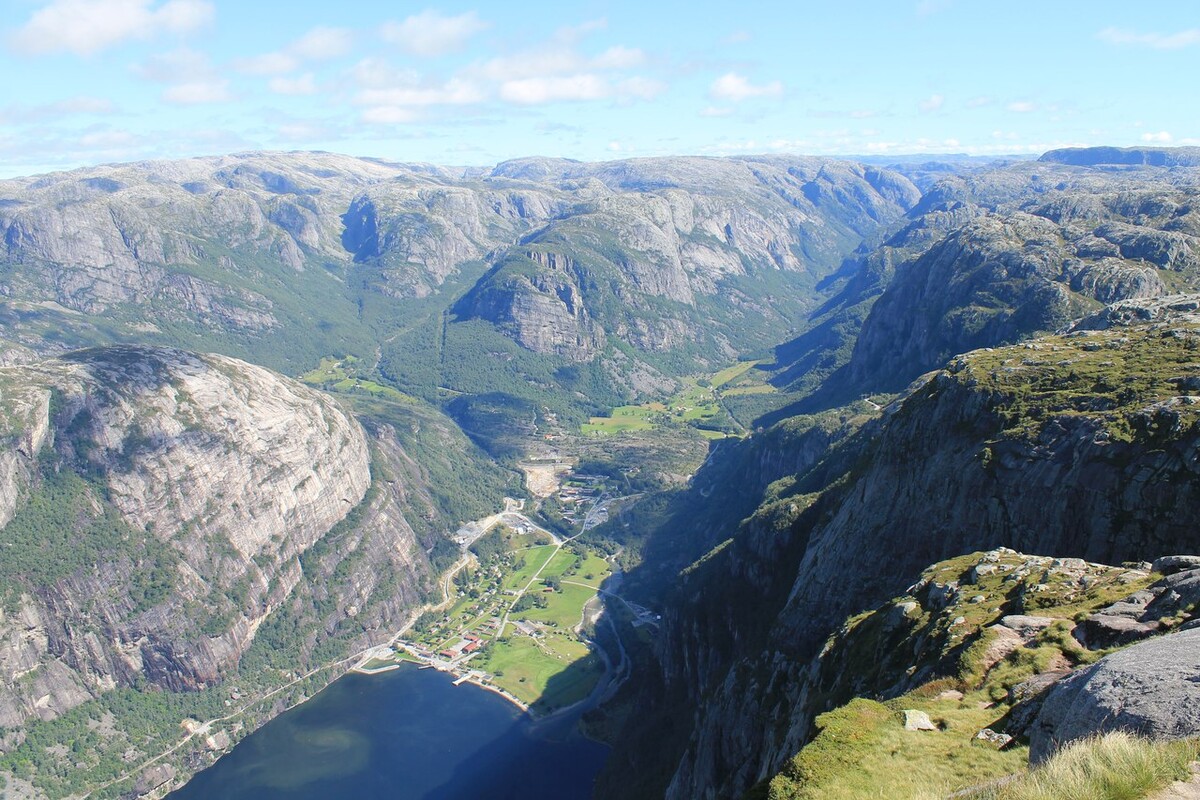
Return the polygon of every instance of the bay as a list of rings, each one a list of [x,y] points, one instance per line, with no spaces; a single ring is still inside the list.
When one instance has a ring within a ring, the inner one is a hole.
[[[282,714],[236,745],[234,749],[170,796],[171,800],[310,800],[344,797],[398,800],[456,800],[468,798],[571,800],[590,797],[592,784],[606,756],[607,748],[582,736],[576,728],[577,716],[564,715],[538,723],[497,694],[469,685],[455,686],[446,674],[405,665],[399,669],[376,675],[347,674],[306,702]]]

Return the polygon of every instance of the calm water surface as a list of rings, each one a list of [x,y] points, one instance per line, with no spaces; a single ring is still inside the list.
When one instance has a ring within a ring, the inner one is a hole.
[[[587,797],[608,749],[581,736],[574,728],[575,718],[536,724],[500,696],[468,685],[453,687],[450,676],[407,665],[398,670],[372,676],[348,674],[304,704],[271,721],[182,788],[168,796],[168,800],[326,800],[343,797],[368,800],[373,798],[447,800],[486,798],[497,800],[568,800]]]

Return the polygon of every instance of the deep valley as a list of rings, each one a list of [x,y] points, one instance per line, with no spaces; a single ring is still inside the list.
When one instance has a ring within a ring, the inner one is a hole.
[[[1079,687],[1127,665],[1137,647],[1155,664],[1188,663],[1200,563],[1195,512],[1200,496],[1200,150],[1150,147],[1050,151],[1038,159],[884,164],[796,156],[650,158],[594,163],[537,157],[463,169],[316,153],[268,153],[132,163],[0,181],[0,662],[0,769],[6,798],[163,797],[263,725],[353,669],[387,673],[409,659],[499,691],[537,719],[582,715],[582,731],[611,747],[595,787],[596,798],[747,798],[991,796],[988,783],[1046,760],[1065,744],[1113,729],[1195,738],[1187,687],[1146,685],[1163,698],[1131,722],[1116,712],[1127,700]],[[889,758],[926,765],[899,780]],[[908,714],[923,713],[933,730],[905,731]]]

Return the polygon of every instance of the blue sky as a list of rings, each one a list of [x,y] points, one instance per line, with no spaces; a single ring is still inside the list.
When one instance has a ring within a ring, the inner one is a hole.
[[[591,160],[650,155],[788,152],[819,154],[1034,153],[1065,145],[1200,144],[1200,2],[983,2],[979,0],[914,0],[815,2],[536,2],[525,0],[483,4],[182,0],[1,0],[0,65],[5,80],[0,109],[0,175],[17,175],[98,163],[267,149],[315,149],[439,164],[487,164],[534,153]]]

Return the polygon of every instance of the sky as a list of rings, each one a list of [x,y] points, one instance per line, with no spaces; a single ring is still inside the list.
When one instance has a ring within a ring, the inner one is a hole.
[[[655,155],[773,153],[888,155],[916,153],[1031,154],[1066,145],[1200,145],[1200,2],[1065,1],[899,0],[666,2],[662,0],[553,2],[526,0],[475,4],[288,0],[0,0],[0,177],[106,163],[260,150],[314,150],[451,165],[486,165],[521,156],[548,155],[593,161]]]

